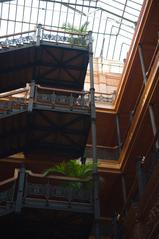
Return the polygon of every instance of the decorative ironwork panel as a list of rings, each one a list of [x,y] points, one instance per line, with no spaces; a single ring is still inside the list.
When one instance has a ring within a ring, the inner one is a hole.
[[[47,103],[53,105],[58,105],[72,107],[84,107],[89,108],[89,96],[87,95],[81,95],[79,94],[78,96],[68,95],[60,95],[55,93],[51,94],[48,94],[36,93],[36,101],[40,103]]]
[[[13,185],[10,189],[0,192],[0,203],[10,201],[14,200],[13,199],[15,186]]]
[[[67,186],[44,184],[29,183],[27,184],[26,193],[26,197],[43,197],[47,199],[59,198],[59,199],[63,198],[63,199],[72,201],[74,200],[82,202],[83,201],[92,202],[92,190],[86,189],[81,187],[80,189],[72,188],[71,185],[73,183],[70,183],[70,188],[69,186]]]

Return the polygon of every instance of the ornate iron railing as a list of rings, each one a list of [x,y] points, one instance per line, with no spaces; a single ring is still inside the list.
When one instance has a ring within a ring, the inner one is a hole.
[[[103,104],[105,107],[105,104],[113,103],[115,99],[116,95],[116,91],[111,92],[113,93],[107,93],[95,92],[95,100],[97,107],[100,106],[98,107],[102,107]]]
[[[53,107],[60,106],[62,106],[79,109],[77,108],[85,109],[89,109],[90,101],[89,92],[72,91],[68,90],[63,90],[54,88],[42,87],[38,85],[37,84],[35,91],[35,103],[50,105]]]
[[[73,32],[62,31],[43,28],[41,24],[38,24],[36,29],[34,30],[23,32],[8,35],[0,36],[0,50],[8,49],[9,48],[14,47],[18,47],[22,46],[26,44],[40,45],[41,44],[39,43],[44,41],[53,43],[58,44],[65,44],[72,47],[75,46],[86,48],[88,47],[88,34]]]
[[[34,197],[39,196],[43,197],[48,200],[50,199],[54,199],[63,198],[63,200],[70,201],[77,200],[81,202],[86,202],[92,203],[92,178],[88,178],[84,179],[72,177],[61,176],[57,176],[57,175],[45,177],[41,174],[32,173],[32,172],[27,170],[26,172],[28,176],[27,179],[25,191],[25,197]]]
[[[0,215],[4,215],[5,210],[7,212],[13,211],[18,212],[24,207],[28,207],[45,208],[55,209],[59,209],[64,210],[69,208],[69,210],[79,211],[81,210],[87,213],[93,212],[93,189],[92,178],[83,179],[61,176],[51,176],[45,177],[41,174],[36,174],[24,168],[16,169],[13,177],[6,180],[0,182]]]
[[[103,161],[104,160],[117,160],[119,159],[119,155],[120,151],[119,146],[110,147],[98,146],[97,144],[96,151],[97,157],[98,159]],[[86,158],[91,158],[92,156],[92,145],[87,145],[85,149],[85,152]]]
[[[45,29],[47,28],[42,28],[42,40],[51,42],[55,42],[57,44],[62,43],[67,44],[73,46],[88,47],[88,34],[86,33],[71,32],[55,30]]]
[[[28,87],[20,89],[0,94],[0,117],[4,117],[11,114],[20,112],[26,110],[27,110],[28,99],[29,95],[29,89]]]
[[[25,111],[29,111],[33,109],[35,107],[39,107],[44,109],[46,108],[51,110],[54,109],[59,109],[59,110],[63,109],[71,111],[75,110],[78,111],[89,112],[90,110],[90,101],[89,92],[71,91],[64,90],[53,88],[42,87],[39,85],[31,84],[31,86],[22,89],[16,90],[9,92],[0,94],[0,117],[4,117],[11,114],[20,112]]]
[[[15,169],[14,174],[14,176],[8,179],[6,179],[2,181],[0,181],[0,216],[5,214],[8,213],[12,212],[14,209],[15,192],[16,183],[18,178],[18,171],[19,170]]]
[[[43,87],[39,85],[31,84],[23,88],[0,94],[0,117],[4,117],[11,114],[20,112],[30,110],[29,104],[32,104],[31,109],[32,110],[34,106],[41,107],[48,107],[52,110],[53,109],[59,109],[64,108],[68,110],[75,110],[79,111],[80,110],[90,112],[90,92],[86,91],[75,91],[53,88]],[[95,95],[95,102],[97,107],[101,107],[108,103],[112,103],[115,96],[115,92],[111,94],[105,94],[97,92]],[[33,96],[32,93],[30,93],[33,92]]]

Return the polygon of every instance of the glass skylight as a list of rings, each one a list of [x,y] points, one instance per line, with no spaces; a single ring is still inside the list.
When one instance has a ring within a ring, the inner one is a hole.
[[[8,1],[0,0],[0,36],[36,29],[35,28],[39,23],[48,28],[53,29],[62,29],[64,25],[79,29],[84,24],[88,22],[87,30],[91,30],[93,33],[93,39],[94,57],[100,57],[106,60],[119,62],[123,62],[124,58],[125,58],[132,40],[135,28],[142,5],[143,0],[106,0],[108,1],[100,0],[63,0],[59,1],[49,0],[16,0]]]

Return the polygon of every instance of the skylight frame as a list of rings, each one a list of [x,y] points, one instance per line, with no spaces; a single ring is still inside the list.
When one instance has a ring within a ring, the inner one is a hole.
[[[120,2],[117,0],[109,0],[106,2],[102,0],[57,0],[14,0],[10,1],[0,1],[0,35],[4,35],[26,30],[33,30],[39,22],[45,27],[53,29],[54,28],[61,29],[62,25],[62,22],[68,22],[72,19],[70,23],[75,26],[77,25],[81,26],[85,21],[89,22],[89,30],[92,30],[94,42],[93,44],[95,57],[102,57],[105,59],[123,62],[129,49],[135,29],[136,24],[142,5],[143,0],[136,0],[121,0]],[[14,8],[18,9],[21,8],[22,12],[21,19],[19,10],[16,9],[15,18],[11,17],[11,12]],[[30,10],[30,13],[27,20],[25,12]],[[48,22],[48,16],[50,13],[50,22]],[[56,15],[59,20],[55,21],[55,15]],[[32,16],[36,14],[36,19]],[[135,14],[132,13],[135,9]],[[78,20],[79,23],[77,24],[77,18]],[[6,12],[6,15],[3,13]]]

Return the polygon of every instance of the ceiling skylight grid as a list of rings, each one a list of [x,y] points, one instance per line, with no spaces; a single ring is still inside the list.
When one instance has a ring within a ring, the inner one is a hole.
[[[49,0],[13,0],[11,1],[0,1],[0,35],[12,34],[18,32],[33,30],[37,24],[41,23],[44,27],[55,29],[61,29],[65,23],[65,25],[69,24],[76,28],[80,28],[84,23],[89,22],[88,29],[93,31],[94,51],[94,56],[98,57],[100,56],[105,59],[118,61],[122,62],[126,55],[130,45],[141,8],[143,0],[106,0],[108,1],[100,0]]]

